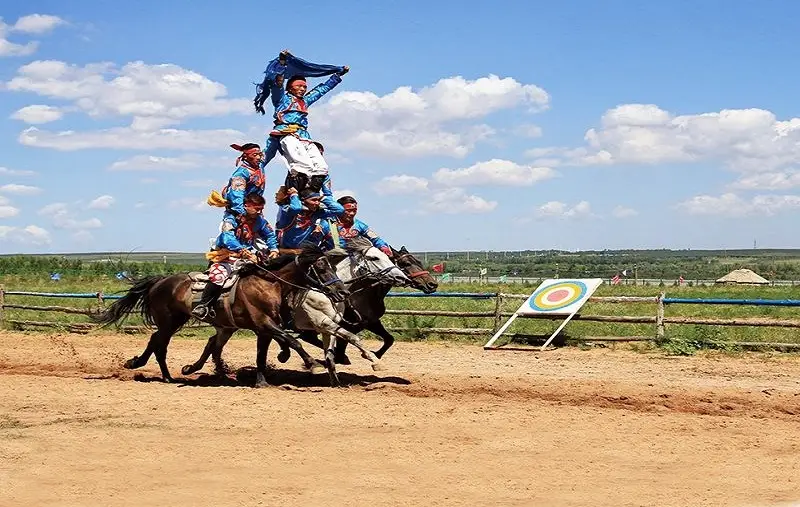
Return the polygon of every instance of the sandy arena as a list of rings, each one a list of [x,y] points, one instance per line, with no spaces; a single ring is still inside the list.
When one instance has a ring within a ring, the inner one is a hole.
[[[308,376],[295,356],[270,374],[276,386],[258,390],[248,387],[254,375],[248,367],[227,382],[201,373],[172,386],[160,382],[154,360],[138,372],[121,369],[120,364],[143,349],[145,336],[95,336],[0,333],[0,506],[14,506],[270,505],[275,506],[614,505],[713,506],[785,505],[800,501],[800,359],[795,356],[760,355],[677,358],[619,350],[569,348],[546,352],[484,352],[479,346],[398,343],[385,358],[389,371],[376,373],[352,350],[353,366],[341,368],[345,389],[324,388],[328,376]],[[178,379],[181,366],[197,358],[203,342],[178,338],[170,346],[169,364]],[[225,350],[230,365],[246,368],[254,363],[255,342],[234,339]]]

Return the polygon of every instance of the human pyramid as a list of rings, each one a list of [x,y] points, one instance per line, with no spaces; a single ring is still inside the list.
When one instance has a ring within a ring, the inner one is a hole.
[[[227,279],[245,263],[271,260],[283,252],[292,252],[308,241],[326,250],[344,247],[347,240],[360,236],[369,239],[373,245],[392,258],[392,248],[364,223],[357,219],[357,201],[351,196],[343,196],[337,200],[333,198],[329,168],[324,156],[324,146],[312,138],[308,130],[308,108],[337,86],[348,71],[349,67],[310,63],[285,50],[268,65],[254,101],[256,111],[265,114],[263,103],[270,97],[274,107],[273,126],[262,149],[258,143],[232,144],[232,148],[240,152],[234,172],[220,192],[212,191],[207,204],[225,209],[219,233],[212,248],[206,255],[210,262],[208,270],[209,283],[205,287],[199,303],[191,312],[194,317],[204,320],[214,317],[214,308]],[[274,195],[278,210],[274,229],[263,216],[266,166],[279,152],[288,166],[287,178]],[[308,90],[306,78],[330,76],[326,81]]]

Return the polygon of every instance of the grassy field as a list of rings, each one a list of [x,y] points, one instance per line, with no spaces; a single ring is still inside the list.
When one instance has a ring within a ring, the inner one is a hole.
[[[661,345],[677,353],[688,353],[703,347],[734,349],[730,342],[771,342],[800,343],[800,329],[784,328],[709,326],[671,324],[666,327],[667,343]],[[490,317],[449,317],[410,315],[387,315],[382,322],[389,328],[411,328],[412,331],[395,333],[399,339],[413,340],[428,339],[465,340],[484,343],[490,336],[464,337],[425,335],[414,330],[420,328],[492,328],[495,321]],[[66,293],[94,293],[100,291],[107,295],[126,290],[128,284],[111,277],[80,277],[58,282],[22,276],[0,276],[0,282],[7,292],[17,290]],[[666,306],[666,315],[726,318],[759,317],[800,319],[800,307],[786,307],[708,305],[687,304]],[[677,297],[762,299],[800,299],[800,287],[670,287],[662,288],[668,296]],[[421,298],[391,297],[386,305],[391,309],[407,310],[494,311],[496,299],[458,298]],[[655,336],[654,324],[607,323],[572,321],[561,335],[571,339],[605,336]],[[612,315],[655,316],[656,303],[619,304],[590,302],[580,311],[584,315]],[[5,309],[6,328],[9,320],[32,320],[57,322],[64,325],[89,321],[82,315],[27,310]],[[99,308],[97,299],[52,298],[6,295],[6,304],[70,306],[77,308]],[[465,292],[530,294],[535,285],[443,284],[439,290],[449,292]],[[547,336],[557,327],[558,321],[517,319],[508,332]],[[602,285],[595,294],[599,296],[627,295],[656,296],[660,292],[658,287]],[[185,329],[180,334],[186,337],[206,337],[208,329]],[[501,311],[512,312],[518,308],[522,300],[505,299]],[[125,323],[141,324],[135,315]],[[239,337],[250,337],[251,333],[239,333]]]

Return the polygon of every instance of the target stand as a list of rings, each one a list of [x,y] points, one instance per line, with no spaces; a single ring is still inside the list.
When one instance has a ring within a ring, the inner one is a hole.
[[[565,317],[563,321],[548,339],[541,348],[542,352],[574,316],[602,283],[602,279],[597,278],[593,279],[545,279],[532,294],[500,328],[484,346],[484,350],[497,349],[493,345],[496,341],[507,329],[517,317],[540,317],[544,316]]]

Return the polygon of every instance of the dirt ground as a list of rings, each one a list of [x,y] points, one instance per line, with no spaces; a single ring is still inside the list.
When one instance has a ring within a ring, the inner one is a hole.
[[[545,352],[483,351],[480,346],[398,343],[386,356],[387,371],[375,372],[352,351],[354,365],[341,368],[345,389],[324,388],[328,377],[306,375],[295,357],[271,371],[272,388],[252,389],[255,342],[235,339],[226,347],[226,358],[240,373],[227,379],[199,373],[171,386],[160,382],[154,361],[139,371],[122,370],[120,364],[143,349],[145,336],[95,336],[0,333],[0,506],[266,505],[275,506],[613,505],[716,506],[788,505],[800,501],[800,357],[759,355],[678,358],[620,350],[568,348]],[[184,339],[171,343],[169,361],[174,376],[200,353],[202,342]]]

